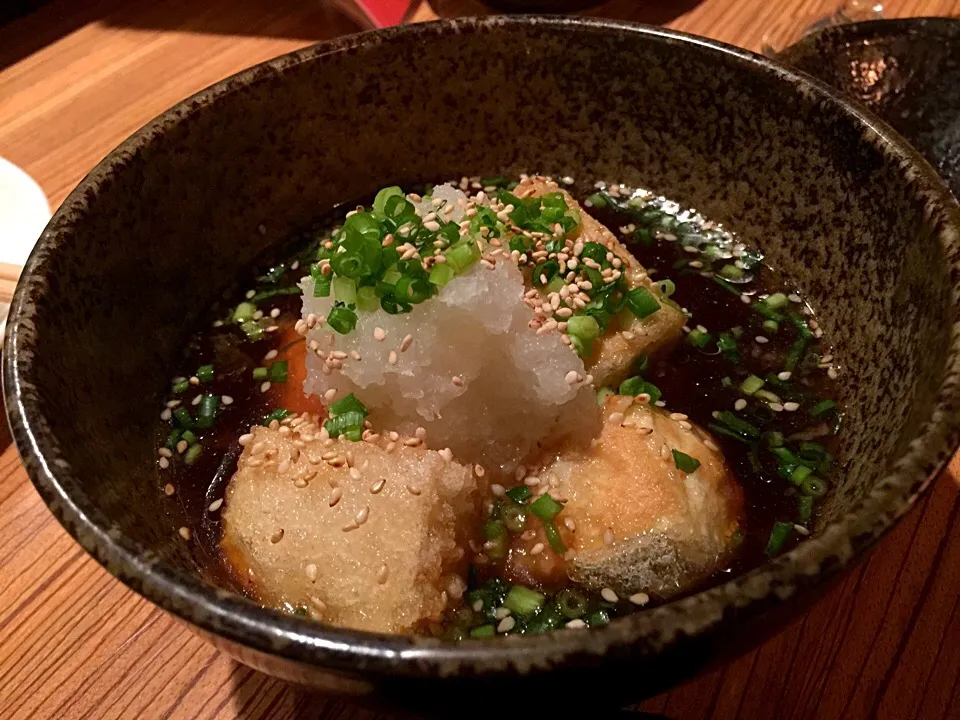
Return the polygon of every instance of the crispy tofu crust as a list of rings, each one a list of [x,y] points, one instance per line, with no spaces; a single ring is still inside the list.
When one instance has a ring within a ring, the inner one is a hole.
[[[481,492],[472,471],[421,445],[410,448],[413,439],[400,437],[387,451],[389,440],[382,438],[372,442],[323,439],[315,421],[308,420],[296,427],[254,428],[224,497],[222,549],[227,562],[249,593],[264,604],[280,609],[305,608],[311,618],[334,625],[378,632],[401,633],[413,631],[418,623],[438,619],[449,602],[462,595],[465,539],[475,528]]]

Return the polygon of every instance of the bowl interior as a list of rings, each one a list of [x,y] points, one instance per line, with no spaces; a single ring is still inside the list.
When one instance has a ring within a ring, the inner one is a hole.
[[[822,510],[817,533],[859,509],[930,420],[953,359],[950,348],[955,315],[952,236],[943,227],[953,211],[927,167],[913,165],[915,157],[808,83],[738,51],[676,34],[600,21],[487,19],[408,28],[319,46],[253,69],[187,101],[148,126],[96,169],[59,210],[29,264],[10,330],[17,353],[4,374],[18,443],[39,489],[68,529],[112,571],[162,605],[213,631],[231,635],[234,615],[283,631],[284,642],[247,635],[246,642],[310,658],[320,657],[325,631],[223,598],[212,587],[190,545],[178,537],[182,511],[163,497],[164,476],[154,462],[159,409],[182,344],[211,302],[248,272],[251,262],[294,230],[337,203],[361,197],[386,184],[532,171],[648,187],[730,226],[784,271],[813,303],[842,367],[846,426],[837,488]],[[824,563],[840,565],[905,507],[929,473],[949,452],[943,441],[907,466],[863,524],[819,539],[779,563],[778,584],[806,583]],[[636,653],[662,631],[669,608],[624,621],[615,638],[631,640]],[[734,581],[727,592],[684,600],[689,622],[715,623],[716,608],[737,600],[747,587]]]

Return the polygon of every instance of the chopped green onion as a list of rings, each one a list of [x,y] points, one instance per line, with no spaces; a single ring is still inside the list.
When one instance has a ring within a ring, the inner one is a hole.
[[[196,421],[196,426],[200,428],[211,428],[213,425],[220,400],[219,396],[211,394],[207,394],[202,397],[200,404]]]
[[[566,552],[566,548],[555,523],[553,520],[543,520],[545,535],[552,550],[558,555],[562,555]]]
[[[812,474],[813,470],[810,468],[803,465],[797,465],[790,475],[789,481],[795,485],[799,486]]]
[[[740,385],[740,391],[747,395],[753,395],[764,386],[764,380],[755,375],[750,374]]]
[[[457,244],[448,249],[445,255],[447,262],[454,270],[458,274],[462,273],[480,260],[480,252],[475,242],[468,237],[465,241]]]
[[[183,380],[176,383],[172,386],[172,390],[173,394],[179,394],[188,390],[190,385],[188,380]]]
[[[506,185],[508,183],[508,179],[503,176],[493,176],[495,177],[481,178],[480,182],[481,186],[485,188],[492,186],[497,186],[497,187]]]
[[[579,357],[585,357],[592,351],[592,342],[585,340],[579,336],[575,335],[567,335],[570,339],[570,344],[571,346]]]
[[[743,436],[734,432],[726,427],[717,423],[709,423],[708,427],[713,433],[739,441],[748,444],[749,440]]]
[[[327,324],[333,329],[340,334],[347,334],[355,328],[357,320],[357,316],[354,311],[342,306],[337,306],[332,309],[329,314],[327,320]]]
[[[801,489],[804,494],[817,498],[823,496],[827,490],[827,486],[825,482],[816,476],[811,475],[802,482]]]
[[[722,353],[725,359],[731,362],[739,363],[740,359],[740,355],[738,346],[736,340],[730,332],[725,331],[718,333],[717,344],[718,348]]]
[[[585,618],[585,622],[589,627],[593,627],[603,625],[609,623],[610,619],[609,613],[602,609],[598,609]]]
[[[202,453],[202,446],[199,444],[192,444],[187,450],[184,455],[184,462],[187,466],[194,464]]]
[[[622,382],[619,388],[619,394],[626,396],[636,396],[642,394],[647,394],[650,398],[649,403],[654,404],[661,398],[661,391],[654,385],[646,381],[639,377],[632,377]]]
[[[503,605],[509,609],[514,614],[523,617],[535,614],[542,606],[546,597],[540,593],[520,585],[514,585],[510,589],[504,601]]]
[[[214,368],[212,364],[200,366],[196,372],[196,376],[200,381],[202,383],[206,383],[211,382],[214,378]]]
[[[776,431],[772,431],[765,434],[767,447],[772,448],[783,446],[785,440],[783,433]]]
[[[314,281],[313,297],[327,297],[331,294],[332,281],[330,275],[324,275],[318,264],[311,266],[311,275]]]
[[[629,310],[638,318],[643,319],[659,311],[661,307],[655,296],[647,289],[642,287],[638,287],[630,290],[626,295],[626,304]]]
[[[574,335],[586,341],[592,340],[598,337],[600,333],[600,325],[594,317],[587,315],[577,315],[569,318],[567,322],[567,331],[568,335]]]
[[[527,514],[525,506],[516,504],[506,504],[501,511],[501,518],[503,523],[511,533],[522,533],[526,524]]]
[[[718,420],[731,430],[745,437],[752,439],[760,438],[760,430],[752,424],[738,417],[733,413],[729,411],[721,411],[718,416]]]
[[[733,387],[733,383],[732,379],[728,376],[724,376],[721,380],[721,386],[728,389]]]
[[[616,392],[610,388],[606,387],[602,387],[597,393],[596,397],[598,405],[603,406],[608,398],[616,395]]]
[[[339,415],[348,412],[360,412],[365,418],[369,413],[368,409],[352,393],[328,406],[331,415]]]
[[[528,506],[531,512],[542,520],[553,520],[563,509],[563,505],[552,498],[548,492],[539,497]]]
[[[253,369],[252,374],[253,380],[259,381],[266,380],[268,376],[268,369],[265,367],[258,367]]]
[[[686,474],[690,474],[696,471],[701,465],[700,461],[680,451],[673,449],[672,452],[673,457],[676,468],[680,470]]]
[[[765,401],[769,403],[781,403],[781,398],[775,394],[765,389],[760,389],[762,390],[758,390],[754,393],[754,397]]]
[[[799,498],[798,505],[798,516],[802,524],[811,520],[814,503],[814,498],[808,495],[804,495]]]
[[[165,443],[165,447],[170,450],[174,450],[176,445],[181,438],[182,434],[182,430],[175,428],[170,432]]]
[[[604,194],[598,192],[588,197],[586,202],[587,202],[588,207],[603,208],[607,207],[608,202]]]
[[[356,282],[352,278],[340,276],[333,277],[332,286],[335,299],[339,302],[348,305],[356,303]]]
[[[675,285],[672,280],[667,279],[654,283],[659,289],[661,293],[664,297],[668,298],[674,294],[675,290]]]
[[[272,364],[269,369],[269,378],[271,382],[279,383],[283,383],[287,382],[288,374],[288,361],[277,361]]]
[[[575,590],[567,588],[561,591],[558,595],[555,601],[558,609],[563,616],[568,619],[575,619],[580,617],[585,614],[589,606],[587,598]]]
[[[490,638],[495,636],[495,628],[493,624],[487,624],[470,629],[470,637],[476,639]]]
[[[701,331],[698,329],[692,329],[686,338],[686,342],[693,347],[698,349],[702,349],[711,341],[712,337],[709,333]]]
[[[375,288],[371,286],[364,286],[357,289],[356,298],[356,306],[358,310],[365,312],[375,312],[379,307],[379,302],[377,297]]]
[[[719,271],[719,275],[729,280],[739,281],[744,279],[744,271],[740,268],[733,264],[725,264]]]
[[[396,186],[382,188],[375,196],[372,208],[373,215],[380,220],[384,220],[387,216],[385,212],[388,200],[392,197],[398,197],[403,198],[404,194],[401,188]]]
[[[797,465],[802,464],[799,458],[791,451],[787,447],[771,447],[770,452],[776,456],[781,462],[791,465]]]
[[[793,531],[793,524],[785,522],[778,521],[775,522],[766,547],[764,551],[767,555],[772,557],[780,552],[786,542],[789,538]]]
[[[180,406],[173,411],[173,416],[180,425],[185,428],[190,428],[194,426],[193,418],[188,410],[184,407]]]
[[[287,286],[289,287],[275,288],[258,292],[251,298],[250,302],[256,304],[268,299],[278,296],[297,295],[301,294],[301,290],[299,286]]]
[[[429,281],[435,285],[442,287],[448,284],[454,277],[456,273],[453,268],[447,262],[434,264],[430,270]]]
[[[241,323],[251,321],[257,310],[256,306],[249,302],[241,302],[234,310],[232,318],[234,322]]]
[[[531,497],[532,492],[525,484],[520,486],[517,486],[506,491],[506,495],[515,502],[519,503],[523,503]]]
[[[713,278],[714,282],[732,294],[740,296],[743,292],[738,287],[719,275],[714,275]]]
[[[196,435],[190,430],[185,430],[180,437],[180,439],[184,440],[190,445],[196,443],[198,439]]]
[[[826,399],[818,402],[809,411],[810,415],[814,417],[819,417],[832,410],[836,407],[836,402]]]
[[[787,304],[788,300],[787,296],[783,293],[778,292],[770,295],[762,300],[760,302],[772,309],[779,309],[783,307]]]
[[[365,417],[363,413],[355,411],[349,411],[339,414],[325,422],[324,426],[332,439],[343,435],[354,441],[359,440],[362,430]]]
[[[248,339],[255,342],[261,340],[263,336],[263,328],[257,323],[253,321],[249,321],[241,323],[241,329],[246,335]]]
[[[776,334],[779,330],[779,323],[774,320],[764,320],[762,324],[762,329],[771,334]]]
[[[268,426],[274,421],[280,422],[291,414],[291,412],[284,408],[277,408],[265,416],[262,423],[264,426]]]

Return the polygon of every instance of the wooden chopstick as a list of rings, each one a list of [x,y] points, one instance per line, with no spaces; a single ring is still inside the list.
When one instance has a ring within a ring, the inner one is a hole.
[[[0,302],[9,304],[12,300],[15,289],[22,271],[22,266],[5,263],[0,263]]]

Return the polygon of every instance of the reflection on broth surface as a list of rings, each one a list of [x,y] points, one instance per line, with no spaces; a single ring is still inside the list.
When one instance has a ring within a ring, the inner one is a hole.
[[[796,288],[727,230],[670,200],[623,186],[523,178],[471,178],[413,193],[385,187],[368,206],[338,212],[292,240],[290,255],[260,269],[249,289],[212,310],[211,324],[192,336],[165,407],[158,460],[169,501],[180,501],[194,523],[180,531],[205,556],[210,575],[267,605],[332,624],[383,632],[420,632],[456,639],[589,626],[722,580],[792,546],[809,532],[818,499],[827,491],[841,411],[831,399],[837,372],[814,315]]]

